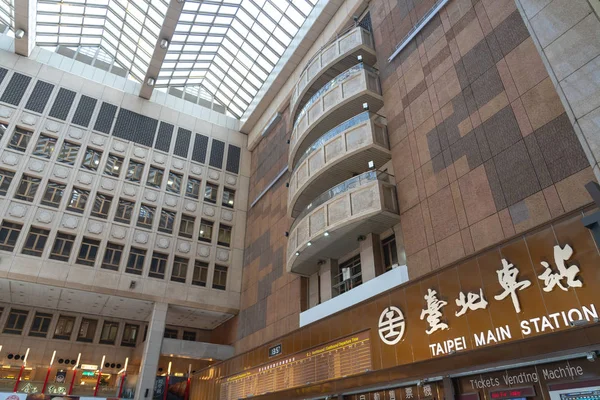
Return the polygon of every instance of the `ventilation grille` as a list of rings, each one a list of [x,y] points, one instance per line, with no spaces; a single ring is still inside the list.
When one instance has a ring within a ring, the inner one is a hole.
[[[192,156],[192,160],[201,163],[206,163],[206,158],[208,143],[208,137],[200,134],[196,134]]]
[[[187,158],[188,153],[190,145],[191,135],[191,131],[187,130],[188,129],[179,128],[176,141],[174,150],[174,154],[181,157]]]
[[[50,116],[64,121],[67,117],[73,103],[76,93],[67,89],[61,88],[57,96],[51,109],[49,114]]]
[[[225,144],[224,142],[214,139],[213,138],[212,144],[209,165],[216,168],[222,169]]]
[[[90,123],[97,101],[96,99],[83,95],[80,100],[72,120],[73,123],[81,126],[88,127]]]
[[[233,145],[228,145],[228,151],[226,169],[229,172],[237,174],[239,173],[239,166],[240,162],[241,148]]]
[[[165,122],[161,122],[156,139],[155,148],[162,151],[169,152],[173,133],[174,129],[174,125]]]
[[[3,94],[0,101],[17,106],[18,106],[21,101],[26,90],[32,78],[18,73],[14,73]]]
[[[156,129],[158,124],[158,120],[121,108],[118,115],[113,132],[113,136],[138,143],[149,147],[153,146]]]
[[[109,103],[103,102],[100,109],[94,128],[94,130],[108,134],[112,125],[116,112],[117,106],[113,105]]]
[[[47,82],[41,81],[37,81],[37,82],[29,98],[25,108],[31,111],[39,113],[43,113],[47,103],[55,86]]]

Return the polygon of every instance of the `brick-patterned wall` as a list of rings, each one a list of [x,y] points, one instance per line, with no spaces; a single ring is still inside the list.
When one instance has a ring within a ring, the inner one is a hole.
[[[387,62],[388,57],[418,19],[431,8],[435,0],[373,0],[370,4],[392,149],[409,273],[413,278],[538,225],[591,201],[583,185],[593,179],[593,173],[534,44],[513,0],[451,0],[417,37],[391,64]]]
[[[253,348],[298,328],[300,305],[300,277],[285,272],[285,252],[287,240],[285,233],[289,228],[291,221],[287,216],[287,190],[285,184],[289,178],[286,172],[273,187],[248,211],[245,256],[242,283],[241,308],[238,323],[236,349],[238,353]],[[285,112],[280,122],[260,143],[252,153],[250,188],[250,203],[287,167],[289,128],[288,114]]]

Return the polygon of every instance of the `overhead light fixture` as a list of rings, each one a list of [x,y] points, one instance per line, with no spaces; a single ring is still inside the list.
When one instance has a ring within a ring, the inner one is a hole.
[[[357,58],[358,61],[361,62],[363,61],[363,59],[362,55],[358,55]]]
[[[307,246],[311,246],[313,244],[309,241],[307,244]]]
[[[155,79],[153,78],[148,78],[146,82],[148,86],[154,86],[155,82]]]
[[[370,168],[374,168],[374,163],[371,159],[368,163],[368,167]]]
[[[21,39],[25,36],[26,32],[23,29],[19,29],[15,31],[15,36],[17,39]]]
[[[369,106],[368,103],[363,103],[362,108],[363,106],[363,110],[369,110]]]
[[[167,49],[169,45],[169,41],[166,39],[162,39],[159,44],[162,49]]]
[[[326,231],[324,234],[325,237],[328,237],[329,236],[329,232]]]
[[[297,255],[295,256],[299,256],[300,254],[301,253],[297,251],[295,254]]]

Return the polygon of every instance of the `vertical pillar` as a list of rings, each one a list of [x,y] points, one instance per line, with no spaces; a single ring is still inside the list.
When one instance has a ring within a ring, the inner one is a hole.
[[[15,19],[15,32],[20,29],[26,32],[25,34],[21,39],[15,38],[15,53],[27,57],[30,55],[35,45],[37,9],[37,0],[19,0],[14,2],[15,8],[14,7]]]
[[[324,302],[332,298],[332,271],[337,271],[337,260],[333,259],[328,259],[321,263],[319,272],[320,282],[320,294],[321,302]]]
[[[158,367],[159,359],[166,321],[168,306],[166,303],[155,303],[148,329],[142,357],[140,370],[136,388],[136,399],[151,399],[154,391],[154,384]],[[148,391],[147,397],[145,392]]]
[[[362,240],[359,245],[361,262],[362,278],[363,282],[366,282],[383,273],[383,263],[379,235],[369,233],[364,240]]]
[[[393,228],[396,243],[396,247],[398,260],[398,265],[407,265],[406,260],[406,253],[404,243],[403,232],[400,224],[396,224]]]
[[[309,277],[309,308],[315,307],[315,306],[319,304],[319,273],[315,273]]]
[[[455,398],[455,394],[454,387],[452,379],[448,377],[444,377],[442,382],[443,384],[444,396],[444,400],[454,400]]]

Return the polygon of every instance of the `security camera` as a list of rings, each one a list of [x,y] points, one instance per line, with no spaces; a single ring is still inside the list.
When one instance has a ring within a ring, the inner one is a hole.
[[[598,357],[596,352],[595,351],[591,351],[593,352],[589,352],[586,356],[586,359],[590,362],[595,362],[595,361],[597,358]]]
[[[576,327],[585,325],[589,322],[588,321],[584,319],[579,319],[581,320],[574,320],[569,322],[569,325],[573,327]]]

